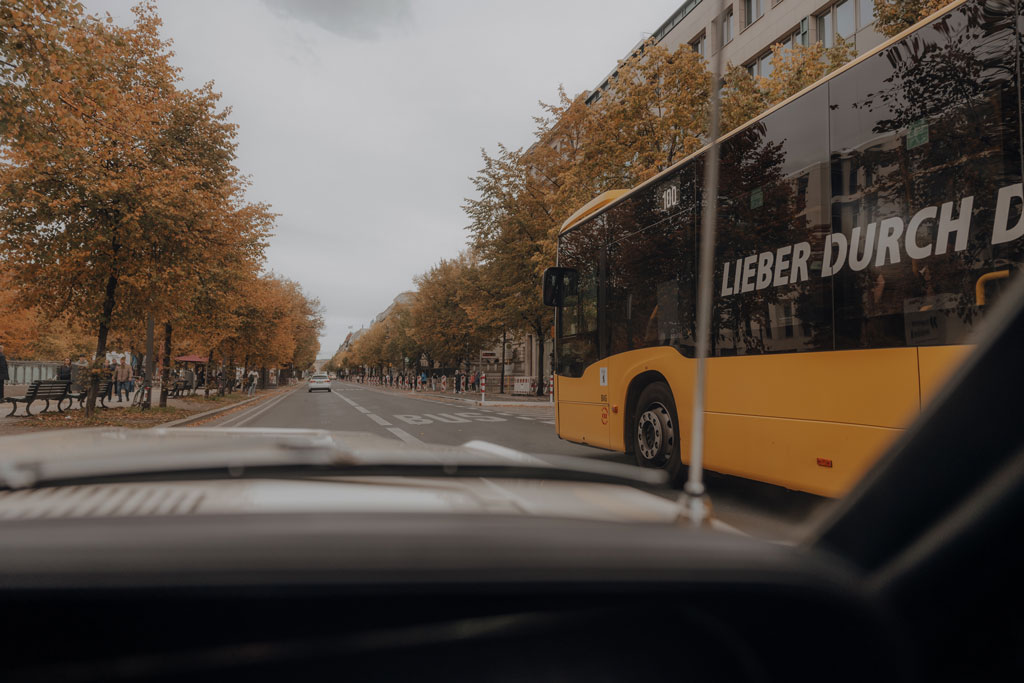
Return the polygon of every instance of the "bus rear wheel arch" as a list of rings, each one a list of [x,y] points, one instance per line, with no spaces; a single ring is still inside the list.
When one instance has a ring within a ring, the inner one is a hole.
[[[627,424],[629,445],[638,465],[644,467],[660,467],[666,469],[673,486],[682,486],[686,478],[686,469],[681,462],[680,451],[681,428],[672,393],[668,383],[657,380],[649,383],[640,390],[633,408],[629,414],[631,418]]]

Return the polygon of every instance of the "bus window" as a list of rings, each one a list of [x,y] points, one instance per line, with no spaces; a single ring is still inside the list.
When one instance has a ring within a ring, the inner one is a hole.
[[[694,340],[695,257],[696,251],[694,223],[697,214],[694,204],[693,169],[692,163],[665,181],[647,189],[637,204],[625,206],[626,210],[636,211],[647,225],[644,229],[630,233],[623,230],[613,233],[614,240],[608,247],[608,302],[609,354],[653,346],[672,345],[688,356],[693,356]],[[672,201],[664,201],[667,195]]]
[[[837,349],[963,343],[980,315],[975,292],[977,282],[986,273],[1015,267],[1024,260],[1024,239],[994,244],[993,233],[1002,191],[1006,210],[1000,220],[1014,227],[1020,215],[1020,202],[1007,201],[1006,188],[1018,182],[1021,175],[1017,88],[1013,78],[1013,16],[986,13],[986,5],[978,3],[920,30],[917,39],[901,42],[836,76],[829,84],[831,126],[832,232],[828,258],[836,264],[832,278],[835,291]]]
[[[712,319],[712,354],[717,355],[740,355],[774,352],[832,350],[831,283],[820,277],[821,255],[828,226],[827,90],[821,86],[723,142],[716,253],[715,304]]]
[[[601,236],[604,232],[601,220],[587,222],[573,229],[567,236],[563,236],[559,260],[561,266],[577,269],[578,280],[575,292],[567,295],[563,305],[558,311],[558,374],[571,377],[581,377],[586,366],[598,360],[598,301],[599,255],[602,249]]]

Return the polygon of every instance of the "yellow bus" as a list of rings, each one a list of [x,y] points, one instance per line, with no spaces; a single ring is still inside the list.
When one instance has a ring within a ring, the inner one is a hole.
[[[963,353],[969,336],[1002,287],[1024,262],[1019,34],[1015,3],[959,2],[873,50],[722,138],[710,348],[707,370],[705,465],[708,469],[828,496],[843,495],[917,412]],[[556,425],[562,439],[633,454],[640,466],[665,467],[677,484],[685,478],[694,376],[696,277],[706,147],[634,189],[607,192],[578,210],[561,228],[556,265],[544,274],[544,303],[556,306]]]

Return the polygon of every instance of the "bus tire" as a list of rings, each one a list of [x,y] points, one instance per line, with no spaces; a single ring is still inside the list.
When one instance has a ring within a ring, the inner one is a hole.
[[[668,472],[671,484],[676,487],[682,486],[686,478],[686,469],[682,463],[680,455],[680,429],[677,412],[671,390],[667,384],[659,381],[645,387],[638,398],[632,429],[633,451],[637,464],[642,467],[662,467]]]

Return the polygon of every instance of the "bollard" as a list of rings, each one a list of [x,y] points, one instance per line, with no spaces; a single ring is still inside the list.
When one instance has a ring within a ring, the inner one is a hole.
[[[441,381],[441,389],[442,393],[447,392],[447,375],[443,375]]]
[[[482,403],[486,401],[486,373],[481,373],[480,377],[481,399]]]
[[[554,403],[554,377],[553,372],[550,376],[550,387],[549,402]]]

